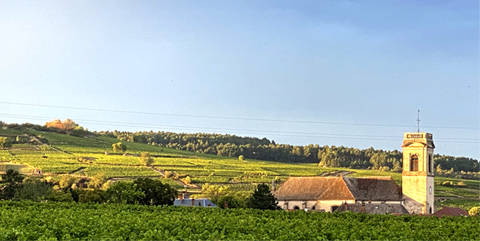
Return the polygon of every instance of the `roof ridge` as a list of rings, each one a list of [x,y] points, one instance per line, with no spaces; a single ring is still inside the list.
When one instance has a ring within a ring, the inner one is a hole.
[[[351,189],[350,191],[350,185],[347,184],[347,181],[346,181],[344,176],[341,176],[341,178],[344,184],[347,188],[347,189],[349,192],[352,198],[355,200],[357,199],[353,193]]]

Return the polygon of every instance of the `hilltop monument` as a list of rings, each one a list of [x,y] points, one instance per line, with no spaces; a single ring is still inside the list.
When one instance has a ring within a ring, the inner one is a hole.
[[[404,204],[404,206],[410,214],[432,214],[435,212],[434,197],[434,174],[433,153],[435,146],[433,142],[432,134],[423,132],[416,132],[414,133],[405,133],[402,146],[403,156],[402,189]]]

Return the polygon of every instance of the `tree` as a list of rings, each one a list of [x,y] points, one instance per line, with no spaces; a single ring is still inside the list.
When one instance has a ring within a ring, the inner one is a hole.
[[[138,200],[140,204],[149,205],[173,205],[173,203],[178,194],[174,188],[167,184],[163,183],[159,180],[155,180],[148,178],[140,178],[133,181],[136,186],[137,190],[143,192],[144,196]]]
[[[279,209],[278,204],[275,198],[271,192],[269,186],[265,184],[259,184],[254,192],[249,198],[247,201],[247,207],[251,208],[260,209],[267,209],[274,210]]]
[[[116,143],[112,144],[112,148],[114,152],[118,152],[120,151],[125,152],[127,150],[127,146],[121,142]]]
[[[6,148],[11,147],[11,143],[7,137],[0,137],[0,148]]]
[[[153,163],[153,159],[148,152],[142,152],[140,156],[141,161],[147,166],[149,166]]]
[[[13,199],[15,195],[15,192],[22,186],[22,182],[24,178],[23,174],[22,176],[18,171],[12,169],[8,169],[4,175],[2,175],[2,183],[4,183],[7,185],[4,185],[3,189],[0,189],[0,199],[5,199],[10,200],[8,199]]]
[[[138,189],[136,184],[131,182],[124,182],[120,181],[115,183],[106,190],[106,194],[107,202],[112,203],[133,204],[137,204],[141,202],[145,197],[145,193]]]

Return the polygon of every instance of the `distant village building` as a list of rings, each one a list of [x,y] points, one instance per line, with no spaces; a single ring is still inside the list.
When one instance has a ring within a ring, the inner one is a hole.
[[[403,160],[402,189],[389,177],[366,177],[362,178],[344,177],[293,177],[286,180],[274,194],[278,201],[278,205],[282,208],[288,210],[303,209],[301,210],[324,211],[331,212],[337,210],[347,210],[359,212],[384,214],[391,213],[431,214],[435,212],[433,187],[434,181],[433,154],[434,146],[431,133],[405,133],[403,143]]]
[[[180,206],[199,207],[217,207],[215,204],[208,199],[204,198],[198,199],[185,199],[179,198],[174,201],[174,206]]]

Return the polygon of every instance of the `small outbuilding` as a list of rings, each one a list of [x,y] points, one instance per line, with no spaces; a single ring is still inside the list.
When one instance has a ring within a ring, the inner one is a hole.
[[[199,198],[201,199],[176,199],[174,202],[174,206],[180,206],[199,207],[217,207],[213,202],[208,199],[204,198]]]

